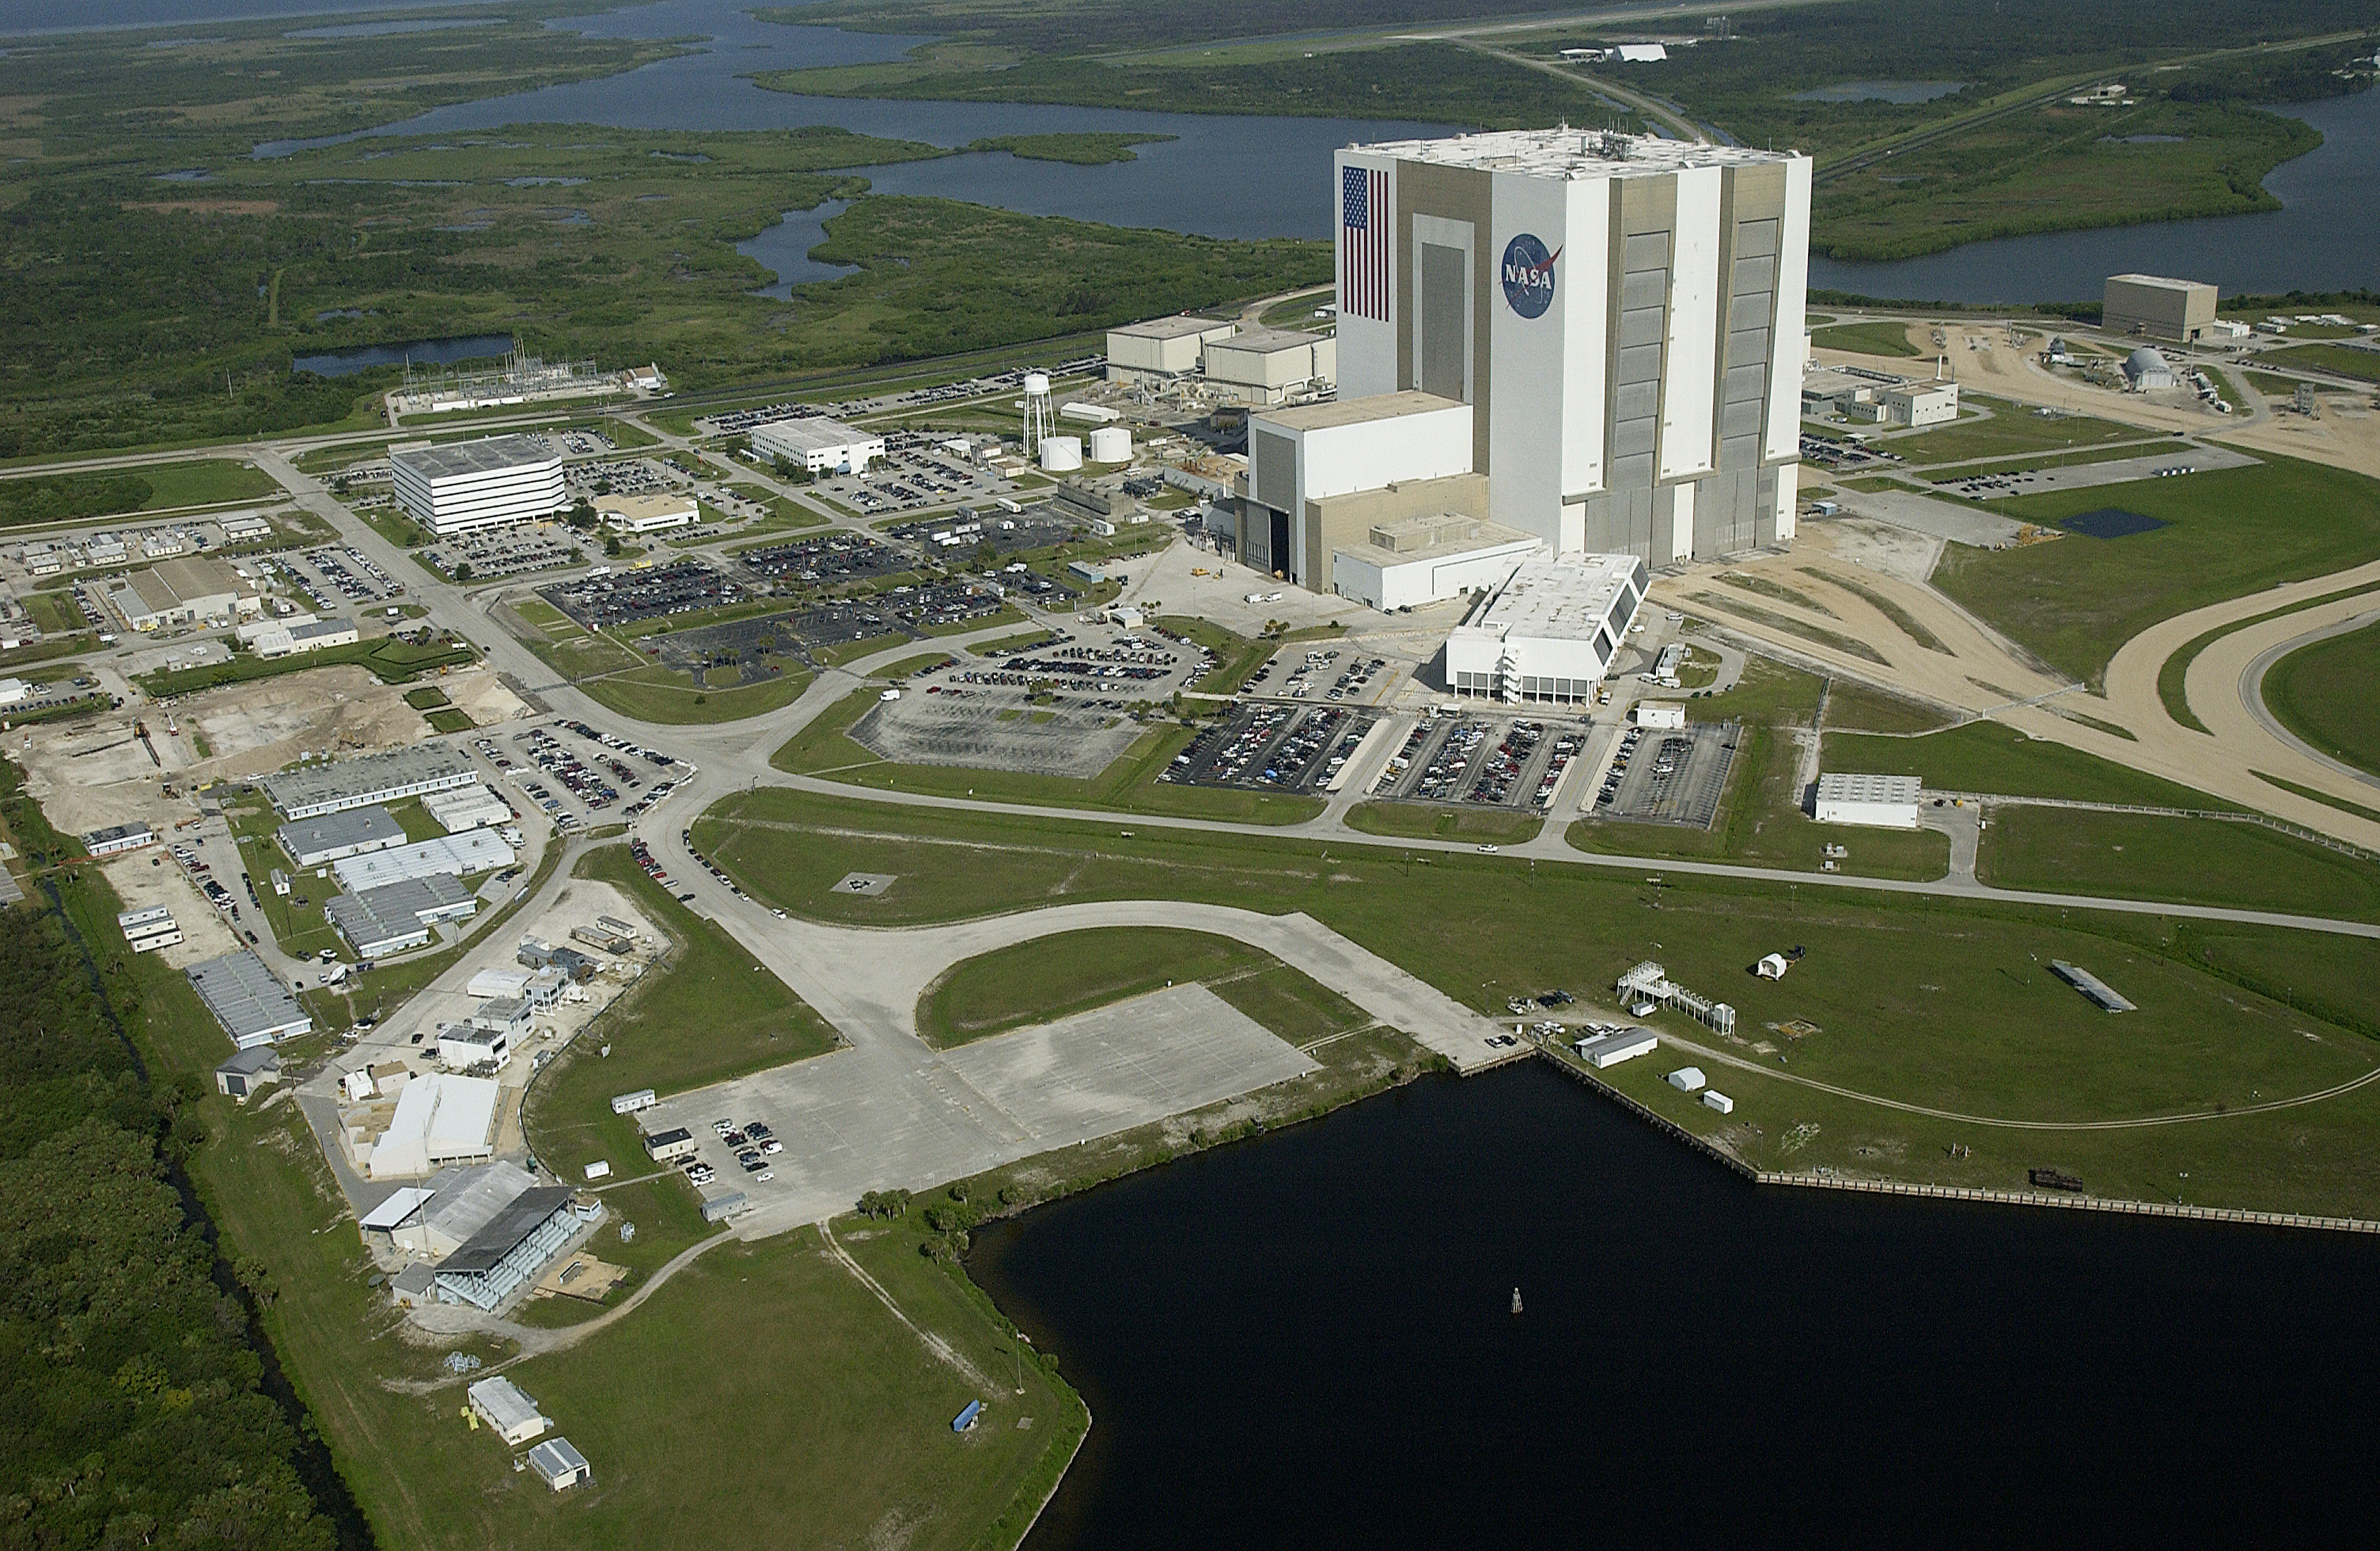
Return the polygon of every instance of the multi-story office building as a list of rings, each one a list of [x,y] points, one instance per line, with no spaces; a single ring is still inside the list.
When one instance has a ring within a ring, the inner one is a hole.
[[[1337,152],[1340,398],[1344,401],[1415,390],[1474,407],[1471,471],[1488,480],[1488,509],[1475,515],[1541,539],[1550,551],[1630,553],[1655,565],[1775,544],[1793,534],[1811,164],[1804,155],[1553,128],[1357,146]]]
[[[451,444],[393,450],[390,458],[395,495],[408,514],[438,538],[548,516],[568,506],[560,457],[542,441],[521,435],[505,435]]]

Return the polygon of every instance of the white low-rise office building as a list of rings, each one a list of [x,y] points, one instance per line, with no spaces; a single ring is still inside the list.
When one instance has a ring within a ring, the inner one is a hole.
[[[438,538],[552,516],[569,504],[559,455],[542,439],[507,435],[450,444],[391,450],[394,493],[408,514]]]
[[[183,935],[169,907],[156,906],[120,913],[117,917],[119,928],[133,952],[147,952],[176,945],[183,940]]]
[[[1446,513],[1439,515],[1390,518],[1372,525],[1363,545],[1335,550],[1332,559],[1332,591],[1384,612],[1452,599],[1474,591],[1491,591],[1504,584],[1519,565],[1542,547],[1538,538],[1475,517]]]
[[[1208,344],[1202,352],[1207,383],[1225,398],[1250,405],[1279,405],[1291,398],[1331,389],[1337,381],[1337,343],[1334,337],[1294,331],[1259,328]]]
[[[1597,685],[1608,674],[1636,615],[1650,579],[1645,563],[1632,555],[1568,555],[1523,561],[1508,582],[1451,632],[1447,645],[1446,672],[1455,693],[1516,702],[1526,700],[1574,703],[1592,699]]]
[[[1196,375],[1206,345],[1230,340],[1237,331],[1235,323],[1184,314],[1125,325],[1107,332],[1107,381],[1126,384],[1164,384]]]
[[[668,530],[689,526],[699,520],[700,513],[698,502],[691,495],[668,494],[598,496],[593,505],[599,520],[617,532],[634,534]]]
[[[299,867],[320,867],[353,855],[406,844],[407,837],[402,826],[384,806],[370,805],[282,824],[275,835],[282,848]]]
[[[888,454],[884,437],[824,417],[807,417],[761,424],[748,432],[753,451],[766,459],[783,459],[809,474],[859,472]]]
[[[491,1157],[500,1087],[495,1080],[435,1072],[411,1078],[401,1091],[387,1131],[370,1147],[367,1164],[371,1179],[419,1176],[450,1163],[484,1161]]]

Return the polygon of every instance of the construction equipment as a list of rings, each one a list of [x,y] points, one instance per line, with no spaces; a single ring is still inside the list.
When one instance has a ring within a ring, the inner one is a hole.
[[[133,725],[133,733],[149,755],[156,768],[163,769],[162,759],[143,721],[137,719]]]

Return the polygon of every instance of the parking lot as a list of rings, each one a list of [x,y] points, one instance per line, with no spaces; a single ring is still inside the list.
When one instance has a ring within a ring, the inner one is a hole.
[[[1731,722],[1694,724],[1678,731],[1628,728],[1590,810],[1597,817],[1633,821],[1678,824],[1707,830],[1715,819],[1734,754],[1740,725]]]
[[[1247,682],[1242,692],[1251,695],[1365,704],[1380,704],[1400,676],[1386,660],[1347,648],[1311,648],[1300,646],[1283,648],[1268,660]]]
[[[567,834],[601,813],[617,819],[635,819],[673,789],[683,769],[673,757],[565,719],[551,724],[515,731],[501,744],[493,735],[478,736],[469,746],[501,770],[531,806],[545,813],[557,829]]]
[[[1081,527],[1046,504],[1027,507],[1013,516],[999,510],[964,507],[948,516],[892,524],[884,529],[887,536],[918,545],[929,552],[946,550],[962,559],[987,544],[1001,555],[1049,549],[1082,537]]]
[[[1460,715],[1426,717],[1418,722],[1375,783],[1373,795],[1430,803],[1461,804],[1546,811],[1570,765],[1584,749],[1588,730],[1584,723],[1545,719]]]
[[[1335,707],[1295,707],[1269,702],[1243,703],[1225,722],[1202,733],[1174,759],[1160,779],[1174,783],[1305,794],[1324,787],[1338,775],[1378,719],[1371,714]]]
[[[794,541],[739,551],[734,559],[756,577],[812,587],[863,581],[909,571],[917,562],[907,551],[846,530],[833,530]]]
[[[319,546],[312,549],[261,558],[254,563],[267,576],[298,591],[316,612],[334,614],[346,608],[381,603],[404,592],[401,585],[353,547]]]
[[[572,490],[593,494],[601,486],[601,493],[616,495],[645,495],[663,493],[693,483],[691,477],[673,466],[647,457],[604,462],[589,462],[565,466],[565,481]]]
[[[690,557],[655,569],[592,575],[576,581],[551,585],[538,589],[540,595],[579,624],[589,628],[606,628],[727,606],[745,601],[748,594],[735,580]]]
[[[525,531],[491,530],[449,539],[421,551],[422,558],[445,576],[459,577],[467,565],[472,579],[527,574],[579,563],[572,559],[572,551],[581,541],[575,533],[559,538],[551,534]]]
[[[1164,698],[1207,672],[1214,660],[1205,648],[1159,630],[1116,631],[1090,626],[1073,633],[1062,633],[1025,651],[985,659],[978,666],[955,668],[942,682],[949,686],[1022,689],[1038,685],[1061,694],[1093,697],[1125,703]]]

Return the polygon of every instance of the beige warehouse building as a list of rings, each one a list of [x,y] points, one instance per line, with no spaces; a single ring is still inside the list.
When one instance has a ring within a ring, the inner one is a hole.
[[[2215,285],[2142,274],[2110,276],[2106,284],[2103,307],[2103,329],[2111,334],[2141,336],[2178,343],[2195,343],[2215,323],[2218,295]]]

